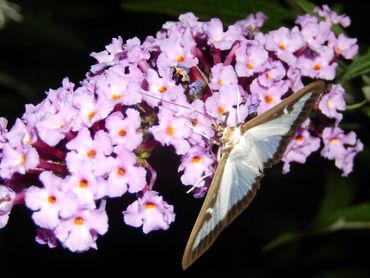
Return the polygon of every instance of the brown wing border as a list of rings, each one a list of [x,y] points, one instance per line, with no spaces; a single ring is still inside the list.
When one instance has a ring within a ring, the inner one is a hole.
[[[247,208],[254,198],[260,186],[259,180],[263,177],[263,173],[257,177],[255,182],[252,186],[252,188],[244,198],[234,205],[228,213],[223,221],[216,225],[215,229],[211,232],[199,243],[198,247],[193,250],[192,249],[196,236],[200,230],[207,216],[207,210],[217,197],[217,193],[220,185],[222,175],[229,153],[229,152],[222,154],[219,164],[216,169],[215,175],[194,226],[188,240],[184,253],[182,261],[182,267],[184,270],[187,268],[203,254],[207,251],[222,231],[238,216]],[[278,117],[283,113],[286,108],[289,111],[296,102],[303,96],[309,92],[314,92],[306,102],[302,110],[295,121],[294,121],[290,130],[281,140],[277,151],[273,158],[267,161],[263,167],[270,167],[281,160],[281,158],[284,153],[289,142],[297,129],[308,116],[310,112],[325,88],[325,83],[322,81],[316,81],[307,85],[297,92],[290,96],[274,107],[241,126],[242,133],[253,127]]]

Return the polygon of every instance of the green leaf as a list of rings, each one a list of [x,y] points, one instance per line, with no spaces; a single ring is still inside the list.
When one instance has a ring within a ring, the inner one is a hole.
[[[295,3],[306,13],[313,14],[313,11],[316,6],[317,5],[309,1],[303,0],[294,0]]]
[[[286,244],[290,242],[295,241],[303,236],[303,234],[298,231],[294,230],[290,230],[285,232],[284,232],[271,241],[262,248],[262,251],[265,252],[270,252],[280,246]]]
[[[245,18],[248,14],[262,11],[267,14],[270,18],[266,25],[269,27],[273,26],[275,27],[283,25],[284,21],[295,17],[294,13],[287,9],[282,7],[277,1],[240,0],[200,0],[184,1],[162,0],[155,1],[149,0],[127,0],[122,4],[122,8],[127,10],[141,12],[148,12],[165,14],[177,17],[179,14],[191,11],[200,18],[204,20],[216,17],[221,18],[225,24],[230,24],[238,20]]]
[[[347,68],[346,71],[340,79],[339,82],[342,83],[344,82],[365,74],[370,73],[370,48],[369,50],[366,54],[357,56]]]
[[[353,195],[353,189],[351,184],[350,184],[348,179],[341,177],[336,173],[332,172],[328,172],[324,196],[321,202],[317,216],[318,220],[319,219],[327,214],[342,208],[348,205],[352,199]]]

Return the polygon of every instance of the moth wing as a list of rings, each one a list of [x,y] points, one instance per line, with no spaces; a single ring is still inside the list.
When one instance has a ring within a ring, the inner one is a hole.
[[[263,175],[263,169],[272,165],[280,160],[288,143],[296,130],[308,116],[318,98],[324,89],[324,83],[319,81],[312,83],[274,107],[240,127],[241,133],[240,140],[229,153],[223,153],[206,197],[191,233],[184,252],[182,263],[183,270],[187,268],[211,246],[223,229],[229,225],[242,211],[246,209],[253,199],[259,187],[259,180]]]

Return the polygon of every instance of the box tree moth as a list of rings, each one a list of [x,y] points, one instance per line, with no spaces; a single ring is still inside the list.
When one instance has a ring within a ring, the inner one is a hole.
[[[298,128],[308,116],[318,99],[325,89],[325,83],[321,81],[315,81],[285,99],[276,106],[252,119],[235,127],[222,128],[221,133],[218,164],[212,181],[187,243],[182,260],[183,269],[187,268],[205,252],[207,251],[222,231],[242,212],[246,209],[253,199],[259,187],[259,181],[263,176],[263,172],[266,167],[270,167],[281,160],[288,144]]]

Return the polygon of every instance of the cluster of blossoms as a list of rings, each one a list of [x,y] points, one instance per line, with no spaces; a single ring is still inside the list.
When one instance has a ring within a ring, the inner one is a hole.
[[[332,24],[349,25],[349,17],[332,12],[326,5],[315,10],[320,17],[306,15],[298,17],[292,29],[284,27],[264,34],[260,29],[267,17],[262,13],[248,16],[225,29],[221,21],[215,18],[202,23],[191,13],[181,15],[178,22],[167,22],[155,37],[147,37],[142,43],[137,37],[123,42],[121,38],[114,39],[102,52],[91,54],[97,61],[80,85],[76,86],[66,78],[60,88],[48,91],[45,99],[37,105],[26,105],[26,111],[8,131],[6,119],[0,118],[0,178],[0,227],[6,226],[12,206],[23,203],[33,212],[32,219],[38,227],[37,242],[54,247],[59,243],[72,251],[83,251],[96,247],[96,238],[108,231],[108,219],[104,204],[108,199],[129,195],[136,199],[122,212],[125,224],[142,228],[144,233],[159,229],[167,229],[175,217],[173,208],[152,188],[157,174],[147,160],[157,145],[172,146],[181,159],[179,170],[183,184],[190,187],[195,197],[202,197],[206,193],[217,163],[212,142],[218,137],[213,125],[234,126],[262,113],[303,87],[303,82],[316,79],[331,80],[335,78],[338,58],[352,59],[358,50],[357,41],[342,34],[336,36],[331,30]],[[352,171],[354,156],[364,147],[353,132],[347,134],[339,127],[345,107],[344,90],[340,85],[332,85],[317,105],[314,117],[318,118],[319,124],[315,125],[308,120],[300,127],[283,157],[283,172],[288,172],[291,162],[304,163],[307,157],[322,146],[321,155],[331,160],[347,175]]]

